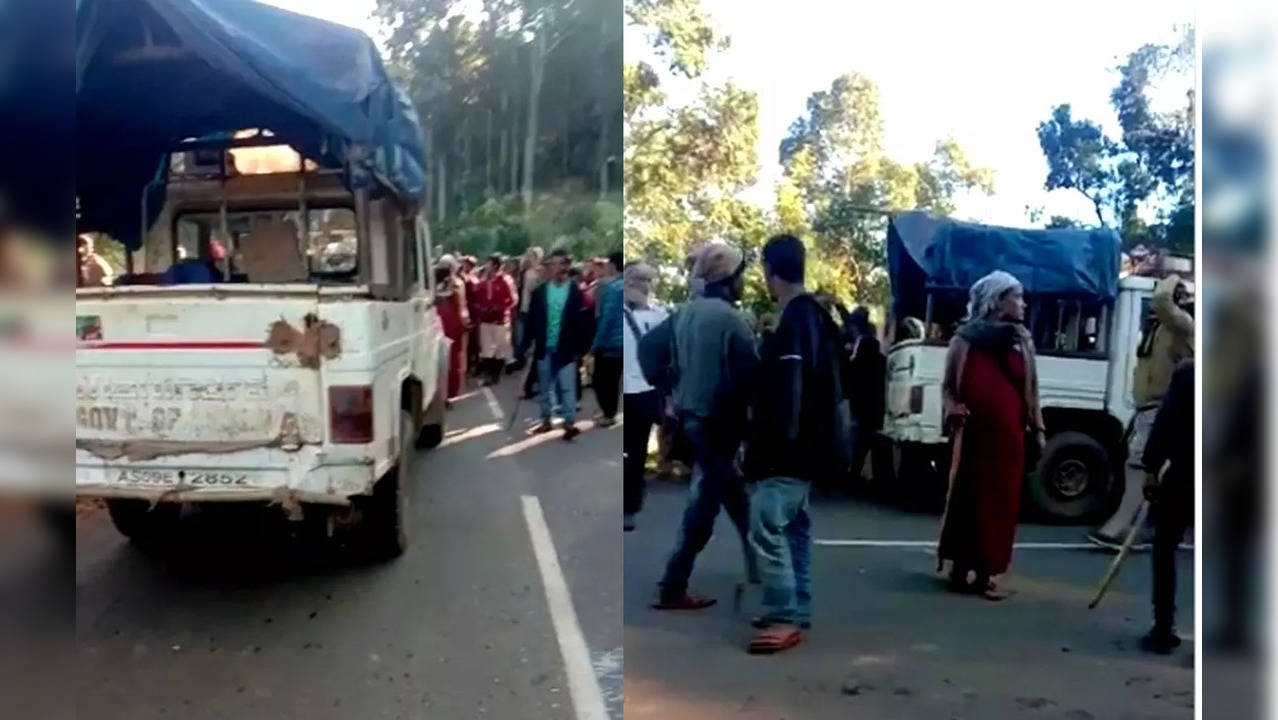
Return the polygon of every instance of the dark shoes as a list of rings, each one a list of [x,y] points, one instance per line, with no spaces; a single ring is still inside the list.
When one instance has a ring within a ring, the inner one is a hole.
[[[627,514],[623,516],[623,531],[628,532],[635,530],[636,524],[636,517],[632,514]]]
[[[707,597],[694,594],[686,594],[680,598],[668,600],[663,599],[651,604],[653,608],[659,610],[698,610],[707,608],[716,604],[717,600]]]
[[[563,437],[562,439],[569,442],[575,439],[582,432],[573,424],[568,424],[564,430]]]
[[[1181,639],[1175,634],[1174,630],[1155,628],[1141,639],[1141,648],[1148,652],[1165,655],[1170,654],[1181,645]]]

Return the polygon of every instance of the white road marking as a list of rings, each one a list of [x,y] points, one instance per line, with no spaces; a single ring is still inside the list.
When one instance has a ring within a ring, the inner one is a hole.
[[[921,548],[936,547],[936,540],[884,540],[862,539],[814,539],[813,544],[818,546],[841,547],[913,548]],[[1066,542],[1020,542],[1013,545],[1014,549],[1033,550],[1100,550],[1104,548],[1089,542],[1072,543]],[[1192,546],[1182,544],[1178,550],[1192,550]]]
[[[563,660],[571,697],[577,720],[609,720],[589,650],[582,632],[539,500],[536,496],[522,495],[522,505],[534,552],[543,582],[548,606]]]
[[[467,441],[479,437],[501,431],[502,427],[499,423],[490,423],[458,430],[448,433],[440,445],[441,448]]]
[[[504,413],[496,397],[489,386],[484,386],[481,389],[490,410],[496,419],[500,421],[504,418]]]

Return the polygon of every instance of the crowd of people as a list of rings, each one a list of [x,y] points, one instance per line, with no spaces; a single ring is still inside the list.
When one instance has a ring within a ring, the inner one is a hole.
[[[626,337],[625,530],[633,530],[643,502],[644,468],[651,429],[673,416],[674,447],[683,447],[693,470],[686,508],[653,605],[657,610],[699,610],[717,601],[688,590],[695,559],[709,541],[720,509],[726,511],[741,542],[746,581],[761,587],[764,613],[754,619],[748,652],[773,653],[799,645],[810,628],[812,600],[810,500],[814,489],[857,473],[865,462],[866,436],[882,422],[884,358],[866,310],[849,311],[805,286],[805,248],[799,239],[782,234],[769,240],[762,252],[762,272],[776,310],[765,318],[758,336],[740,308],[747,262],[739,248],[719,241],[700,247],[688,261],[690,298],[670,313],[652,301],[653,268],[636,262],[624,271]],[[1044,446],[1047,430],[1039,402],[1035,346],[1024,324],[1026,308],[1022,283],[1006,272],[994,271],[971,286],[966,316],[948,346],[942,391],[949,446],[948,488],[937,548],[939,567],[952,591],[999,602],[1010,596],[1002,581],[1010,567],[1028,451]],[[1144,494],[1153,504],[1157,538],[1153,554],[1155,624],[1141,644],[1151,651],[1168,652],[1179,643],[1174,630],[1175,551],[1193,514],[1193,417],[1192,321],[1171,297],[1183,285],[1174,276],[1160,285],[1154,320],[1138,351],[1138,385],[1156,409],[1147,436],[1132,451],[1144,475]]]
[[[591,258],[578,266],[568,251],[558,248],[547,254],[539,247],[530,247],[521,258],[508,258],[493,253],[481,267],[475,257],[444,255],[435,266],[436,308],[450,346],[448,396],[450,404],[464,392],[468,377],[476,377],[482,385],[496,384],[503,375],[524,371],[523,398],[538,400],[541,421],[532,431],[539,434],[554,431],[556,413],[562,420],[562,438],[571,441],[581,433],[576,421],[583,387],[593,387],[601,412],[594,422],[601,427],[614,426],[619,408],[622,373],[622,255],[619,251],[606,258]]]

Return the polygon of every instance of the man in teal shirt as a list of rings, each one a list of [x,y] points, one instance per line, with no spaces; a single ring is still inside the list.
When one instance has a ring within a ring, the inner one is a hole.
[[[552,421],[554,406],[558,405],[563,422],[565,440],[571,440],[580,433],[575,425],[577,400],[576,395],[577,358],[587,350],[590,339],[585,337],[586,329],[582,292],[568,276],[573,261],[567,251],[560,249],[552,252],[549,259],[551,278],[533,293],[529,314],[529,330],[534,340],[534,357],[539,373],[539,398],[542,422],[534,431],[539,433],[550,432],[554,427]]]

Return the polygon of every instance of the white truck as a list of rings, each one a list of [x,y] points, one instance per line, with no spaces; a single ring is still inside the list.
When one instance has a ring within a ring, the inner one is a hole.
[[[381,554],[403,551],[414,445],[428,447],[440,443],[444,421],[445,340],[433,304],[430,239],[425,222],[390,196],[373,199],[370,191],[346,191],[339,174],[312,169],[303,172],[214,178],[170,172],[167,202],[122,286],[77,289],[76,418],[76,496],[104,497],[118,530],[138,540],[160,540],[176,521],[183,502],[270,502],[282,506],[294,519],[322,512],[330,526],[357,521],[366,540]],[[174,284],[162,274],[185,263],[192,268],[204,263],[231,276],[231,282]],[[324,253],[349,235],[358,252],[336,266]],[[174,165],[193,153],[178,153]]]
[[[443,439],[447,346],[434,306],[431,236],[418,208],[424,193],[424,137],[413,105],[387,74],[373,42],[359,31],[253,2],[216,9],[143,0],[136,3],[78,3],[77,90],[77,231],[106,233],[129,246],[126,271],[111,285],[76,289],[76,497],[104,498],[117,529],[141,543],[164,542],[186,506],[204,503],[271,504],[378,557],[396,556],[408,545],[408,500],[415,491],[414,448],[435,446]]]
[[[1041,404],[1047,428],[1047,444],[1035,467],[1027,468],[1026,500],[1041,516],[1054,520],[1076,522],[1096,519],[1114,507],[1122,491],[1122,470],[1127,452],[1126,432],[1136,411],[1131,388],[1138,343],[1149,317],[1156,278],[1131,276],[1119,279],[1114,265],[1114,299],[1035,293],[1027,280],[1027,325],[1035,337]],[[909,493],[943,498],[950,453],[942,421],[941,386],[949,337],[965,309],[966,293],[954,287],[939,288],[921,282],[923,337],[893,337],[887,352],[885,421],[874,460],[876,481],[889,478],[898,485],[909,484]],[[956,265],[953,250],[946,250],[946,261]],[[1097,263],[1107,272],[1111,264]]]

